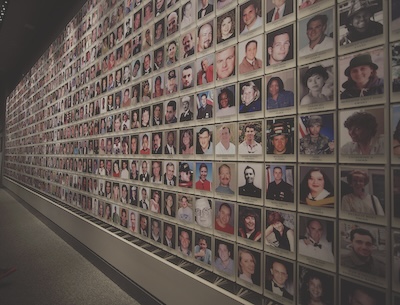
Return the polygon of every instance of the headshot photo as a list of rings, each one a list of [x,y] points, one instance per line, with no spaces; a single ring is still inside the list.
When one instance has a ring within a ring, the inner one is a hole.
[[[300,106],[316,104],[329,102],[334,100],[334,84],[335,82],[333,60],[328,60],[317,64],[313,64],[300,68],[300,84],[299,88]]]
[[[213,212],[211,200],[203,197],[201,198],[196,198],[195,205],[195,222],[200,226],[204,228],[208,228],[210,229],[212,228],[213,216]]]
[[[207,91],[201,92],[197,94],[197,120],[204,119],[208,119],[213,118],[214,99],[213,94],[213,90],[209,90]]]
[[[240,92],[241,104],[239,107],[239,113],[248,113],[260,111],[262,110],[262,106],[261,102],[262,98],[262,79],[260,78],[241,83],[239,88]]]
[[[218,44],[229,40],[236,37],[236,9],[232,9],[231,11],[225,13],[220,16],[217,17],[217,42]],[[230,0],[225,0],[226,3]],[[220,2],[219,0],[218,3]]]
[[[152,98],[158,98],[163,96],[164,94],[164,76],[163,74],[159,74],[161,75],[157,75],[154,79],[153,77],[154,84],[153,89]]]
[[[260,275],[261,260],[261,256],[260,252],[241,247],[239,245],[238,250],[237,266],[238,268],[238,278],[243,281],[249,284],[253,284],[254,285],[259,286],[261,282]]]
[[[385,214],[384,209],[386,205],[385,202],[385,192],[384,188],[385,180],[385,173],[383,169],[373,168],[369,169],[365,168],[358,168],[354,169],[346,168],[342,168],[340,172],[341,192],[341,211],[352,212],[367,215],[371,215],[384,216]],[[375,180],[379,178],[379,183]]]
[[[385,146],[384,127],[382,123],[385,121],[383,108],[366,108],[364,109],[359,109],[358,111],[350,110],[343,111],[339,113],[339,124],[341,133],[340,136],[340,153],[343,155],[379,155],[383,156],[385,152]]]
[[[164,47],[160,47],[154,51],[154,70],[156,71],[162,69],[164,66],[164,57],[165,59],[164,52]]]
[[[350,44],[383,34],[383,29],[384,17],[382,4],[382,0],[365,1],[358,0],[354,1],[346,1],[340,4],[339,7],[340,33],[342,33],[339,37],[339,42],[341,46]]]
[[[262,6],[260,0],[250,0],[240,5],[239,17],[240,19],[240,28],[239,30],[240,34],[246,34],[254,30],[258,29],[263,28],[264,23],[262,13]]]
[[[294,202],[294,167],[287,165],[280,165],[272,164],[266,166],[266,199],[292,203]]]
[[[179,162],[179,179],[178,186],[181,187],[188,188],[192,188],[193,186],[193,181],[194,177],[193,176],[194,169],[193,162]]]
[[[169,131],[164,131],[164,144],[165,142],[164,150],[164,154],[168,155],[174,155],[178,153],[177,148],[177,131],[175,130],[167,130]]]
[[[231,155],[235,155],[236,154],[235,135],[233,134],[235,126],[237,125],[229,124],[222,124],[224,125],[219,125],[215,127],[217,128],[216,139],[215,154]]]
[[[192,223],[194,219],[193,212],[193,197],[179,194],[178,197],[178,208],[176,216],[178,220],[185,222]]]
[[[192,95],[188,96],[185,96],[181,98],[180,117],[179,122],[185,122],[192,121],[194,117],[194,112],[193,114],[194,106],[194,96]]]
[[[179,28],[179,9],[176,10],[167,15],[166,19],[167,35],[168,36],[170,36],[178,32]]]
[[[182,227],[178,227],[178,250],[182,255],[190,257],[193,253],[192,252],[193,245],[192,238],[192,231],[186,228]]]
[[[341,246],[340,253],[341,253],[340,262],[341,266],[347,268],[349,272],[356,271],[364,273],[369,276],[372,276],[384,278],[386,277],[386,268],[387,256],[385,251],[386,247],[386,242],[381,236],[386,232],[385,228],[376,226],[345,222],[341,222],[341,238],[340,242]]]
[[[293,32],[293,24],[289,25],[274,31],[267,34],[267,44],[266,42],[267,50],[267,66],[277,65],[289,60],[293,60],[293,48],[294,44],[293,37],[294,33]]]
[[[196,244],[194,248],[194,256],[196,261],[199,262],[209,265],[211,265],[212,261],[212,255],[211,246],[212,248],[211,236],[205,235],[201,233],[196,232],[195,235]]]
[[[165,105],[165,124],[170,124],[177,123],[177,105],[175,100],[169,100],[171,101],[166,101]]]
[[[299,117],[299,150],[300,154],[309,155],[327,155],[334,154],[335,150],[334,133],[334,113],[328,114],[319,114]]]
[[[265,87],[267,97],[266,102],[266,109],[269,110],[285,108],[290,108],[294,106],[294,93],[295,85],[294,70],[287,70],[281,72],[275,73],[266,77],[266,89]]]
[[[161,238],[161,221],[155,218],[151,218],[151,228],[150,237],[154,242],[161,243],[162,239]]]
[[[163,239],[163,244],[169,248],[171,249],[175,249],[176,243],[176,229],[175,225],[167,222],[164,222]]]
[[[174,217],[175,217],[176,211],[176,194],[174,193],[168,192],[164,192],[164,205],[163,214],[167,216]]]
[[[300,177],[301,181],[300,186],[300,204],[304,204],[310,206],[317,207],[330,208],[334,208],[335,200],[334,183],[335,179],[334,174],[334,167],[320,167],[300,166]]]
[[[335,263],[334,252],[335,249],[334,244],[334,221],[314,218],[304,216],[300,216],[298,225],[299,231],[298,250],[298,254],[333,264]]]
[[[340,283],[341,291],[341,304],[346,305],[354,305],[358,304],[367,305],[377,305],[381,303],[385,304],[386,300],[386,296],[384,291],[374,289],[369,286],[361,285],[360,283],[356,283],[345,279],[341,279]]]
[[[263,69],[264,65],[262,59],[263,36],[259,35],[249,40],[239,43],[239,74],[243,74],[255,71],[256,70]]]
[[[198,25],[197,36],[197,40],[196,38],[197,43],[197,47],[196,48],[198,53],[207,51],[208,50],[212,50],[214,38],[213,27],[213,22],[211,21],[212,22],[205,23],[201,25]],[[206,1],[208,0],[204,0],[202,1]]]
[[[164,170],[164,175],[163,179],[164,185],[172,186],[176,186],[177,181],[176,176],[177,167],[176,162],[170,161],[168,162],[164,162],[165,167]]]
[[[139,231],[139,233],[144,237],[148,237],[149,235],[149,228],[148,224],[149,220],[149,217],[143,214],[140,214]]]
[[[261,208],[256,208],[245,206],[239,206],[238,223],[238,237],[240,237],[251,240],[257,242],[261,242],[262,238],[261,225]]]
[[[249,154],[260,155],[263,153],[262,140],[262,121],[254,121],[248,122],[239,123],[239,134],[238,139],[239,143],[238,148],[238,153],[246,155]]]
[[[163,103],[159,103],[152,106],[152,115],[153,113],[152,120],[152,126],[159,126],[163,124]]]
[[[261,198],[262,189],[261,191],[262,185],[262,164],[254,163],[246,164],[238,163],[238,185],[239,195],[257,198]]]
[[[214,11],[214,1],[212,0],[198,0],[198,5],[197,7],[198,11],[197,16],[198,20],[200,20],[207,16],[211,16]]]
[[[173,40],[166,44],[166,53],[165,51],[166,57],[166,65],[169,66],[176,64],[178,60],[178,56],[179,54],[178,49],[178,45],[176,41],[174,40]]]
[[[267,18],[266,22],[269,23],[273,23],[274,21],[281,20],[282,18],[287,16],[293,13],[293,0],[267,0],[266,3]]]
[[[164,19],[160,19],[162,20],[157,21],[154,26],[154,43],[156,44],[162,41],[164,41],[163,40],[165,36],[165,28]],[[159,0],[156,2],[162,1],[164,0]]]
[[[142,75],[141,62],[138,58],[137,60],[132,62],[132,79],[134,80],[140,78]],[[139,95],[140,94],[136,95],[139,96]],[[133,97],[135,96],[134,94]]]
[[[345,56],[339,58],[339,71],[340,97],[343,100],[368,96],[384,94],[384,57],[385,55],[382,48],[364,51],[362,53],[358,53]]]
[[[196,32],[195,30],[191,30],[191,31],[181,35],[181,51],[180,53],[183,59],[187,58],[195,54],[195,46]]]
[[[298,284],[300,303],[301,304],[309,305],[314,304],[325,304],[330,305],[335,304],[334,299],[335,301],[334,277],[331,275],[300,265],[299,270],[298,279],[299,285]]]
[[[196,171],[197,175],[196,180],[195,187],[197,190],[206,191],[211,191],[212,189],[212,179],[213,181],[212,172],[213,174],[212,167],[212,163],[210,162],[196,162]]]
[[[142,48],[142,35],[143,34],[139,33],[133,38],[132,43],[132,49],[133,55],[136,55],[141,52]],[[134,78],[136,77],[135,75]]]
[[[299,28],[298,45],[298,57],[302,57],[310,55],[329,50],[333,50],[335,45],[334,34],[334,30],[333,9],[328,9],[330,10],[323,11],[304,19],[300,20],[298,24]]]
[[[218,103],[216,106],[216,117],[233,116],[237,114],[236,104],[235,103],[236,89],[236,85],[234,84],[232,85],[228,85],[230,86],[216,88],[216,94]]]
[[[179,131],[180,135],[179,153],[183,155],[193,155],[194,153],[194,139],[193,130],[194,129],[191,128],[187,129],[182,129]]]
[[[294,300],[294,293],[295,289],[294,284],[294,268],[293,263],[276,258],[272,256],[267,255],[266,260],[265,271],[266,269],[265,278],[265,286],[266,290],[270,291],[275,295],[280,296],[289,300]]]
[[[225,240],[215,239],[215,256],[214,267],[217,271],[227,275],[228,276],[233,276],[234,274],[235,268],[234,259],[234,245],[231,243]]]
[[[165,79],[166,79],[165,93],[168,95],[170,95],[178,92],[179,83],[179,69],[174,69],[169,71],[168,72],[167,70]]]
[[[216,66],[216,79],[219,80],[226,79],[235,75],[236,73],[235,63],[236,61],[236,46],[234,45],[223,50],[216,52],[216,60],[215,58]]]
[[[214,55],[212,54],[201,58],[196,61],[197,73],[197,85],[205,85],[213,82],[214,78]]]
[[[214,228],[218,231],[230,234],[234,234],[235,207],[233,203],[223,202],[219,201],[215,201],[215,217]]]
[[[265,243],[266,246],[282,249],[287,251],[294,252],[295,250],[295,218],[294,214],[269,210],[267,210],[266,216]]]
[[[194,63],[190,63],[181,67],[181,89],[184,90],[189,89],[194,87],[195,82],[194,67]]]
[[[214,154],[213,141],[212,136],[213,138],[213,133],[211,125],[206,127],[201,127],[196,133],[196,154],[201,154],[210,155],[210,156]]]
[[[281,155],[294,154],[294,131],[293,133],[294,125],[294,118],[287,118],[283,119],[268,120],[266,121],[267,145],[267,154]]]
[[[157,17],[159,16],[164,12],[165,8],[165,0],[158,0],[154,1],[154,16]]]
[[[190,0],[182,5],[182,10],[181,8],[182,13],[181,16],[182,14],[180,25],[181,29],[184,29],[189,26],[194,24],[196,20],[195,14],[196,10],[196,3],[194,0]]]

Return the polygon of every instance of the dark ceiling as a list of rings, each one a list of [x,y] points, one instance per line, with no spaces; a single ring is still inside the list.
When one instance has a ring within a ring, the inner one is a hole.
[[[73,18],[87,0],[9,0],[8,10],[3,23],[0,29],[0,94],[0,101],[12,91],[23,76],[33,65],[65,27],[68,22]]]

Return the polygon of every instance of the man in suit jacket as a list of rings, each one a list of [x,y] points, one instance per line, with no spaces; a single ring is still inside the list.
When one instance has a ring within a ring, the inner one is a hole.
[[[293,13],[293,4],[292,0],[272,0],[273,5],[274,3],[274,8],[271,9],[267,14],[267,23],[272,22],[276,20],[278,20],[287,15]]]
[[[166,166],[166,173],[165,171],[163,182],[165,185],[176,186],[176,177],[174,174],[175,170],[175,166],[172,162],[168,162]]]
[[[202,5],[199,11],[198,12],[198,18],[199,20],[207,15],[212,12],[213,12],[213,5],[209,4],[208,0],[201,0]]]
[[[285,287],[285,284],[288,278],[288,274],[287,269],[284,263],[277,260],[276,260],[272,263],[270,271],[272,278],[271,280],[266,282],[266,289],[267,289],[275,294],[282,296],[290,300],[293,300],[293,295],[288,292]]]
[[[149,178],[150,174],[149,176],[147,169],[148,168],[147,164],[147,161],[143,161],[142,166],[142,172],[139,177],[140,181],[145,182],[149,182],[150,176]]]
[[[173,249],[175,249],[174,232],[172,225],[169,224],[165,224],[164,231],[164,237],[163,244]]]
[[[167,143],[164,147],[164,154],[176,154],[177,152],[175,144],[175,131],[168,131],[167,138]]]

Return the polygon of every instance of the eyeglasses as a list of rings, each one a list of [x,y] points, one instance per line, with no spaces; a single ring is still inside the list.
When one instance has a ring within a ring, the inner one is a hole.
[[[211,208],[201,209],[196,208],[195,211],[195,215],[198,216],[203,216],[207,217],[211,215],[212,211],[212,209]]]

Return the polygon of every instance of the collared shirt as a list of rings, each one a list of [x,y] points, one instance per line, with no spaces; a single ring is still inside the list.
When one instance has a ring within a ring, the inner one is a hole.
[[[301,57],[311,54],[327,50],[332,49],[334,46],[334,42],[332,38],[328,36],[325,36],[324,39],[313,48],[310,48],[310,46],[308,43],[306,46],[299,50],[299,52],[298,56]]]
[[[245,142],[244,140],[243,142],[239,144],[239,154],[262,154],[262,147],[259,143],[255,142],[251,145],[247,144],[246,140]]]

